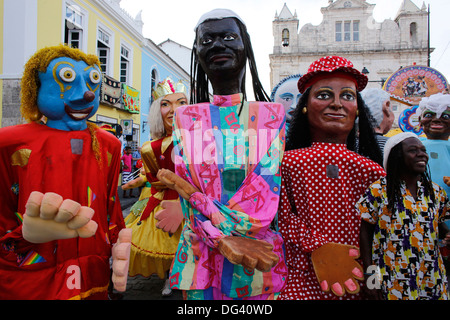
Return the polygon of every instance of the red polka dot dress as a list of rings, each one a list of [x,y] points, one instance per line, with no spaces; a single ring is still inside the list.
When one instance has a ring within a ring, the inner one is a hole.
[[[279,227],[286,244],[286,261],[289,268],[289,273],[287,286],[280,296],[281,300],[296,299],[358,299],[359,295],[351,295],[347,294],[340,298],[322,291],[316,278],[310,257],[310,253],[326,243],[331,242],[359,246],[360,215],[354,205],[360,197],[373,182],[384,176],[385,172],[381,166],[369,159],[348,150],[345,144],[319,143],[313,143],[311,147],[286,151],[283,160],[281,170],[282,174],[281,199],[279,214]]]

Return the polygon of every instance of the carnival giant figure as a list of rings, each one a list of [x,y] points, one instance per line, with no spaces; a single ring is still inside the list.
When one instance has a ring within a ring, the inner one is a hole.
[[[185,219],[184,227],[170,276],[172,288],[184,290],[188,299],[274,299],[284,287],[287,275],[281,235],[270,227],[277,213],[281,180],[279,166],[284,150],[285,138],[284,134],[285,114],[283,105],[270,102],[258,79],[250,41],[243,20],[230,10],[217,9],[203,15],[195,29],[196,37],[194,44],[191,105],[180,107],[175,113],[174,124],[175,174],[162,169],[157,177],[180,193],[183,198],[181,203]],[[245,73],[247,60],[252,74],[256,102],[246,102],[245,83]],[[213,103],[209,103],[208,78],[214,91]]]
[[[125,220],[127,227],[133,230],[129,273],[130,277],[138,275],[149,277],[153,274],[158,275],[160,279],[166,279],[162,292],[163,297],[172,294],[168,276],[171,265],[176,252],[181,233],[183,216],[181,210],[178,192],[168,188],[156,178],[158,170],[162,168],[174,170],[173,156],[172,123],[175,110],[180,106],[187,105],[186,88],[181,81],[174,83],[169,77],[158,84],[152,94],[154,99],[149,114],[149,124],[152,140],[144,143],[141,150],[145,176],[145,186],[138,201],[134,204]],[[161,212],[171,216],[158,220],[158,216]]]
[[[367,77],[354,68],[352,63],[343,57],[329,56],[313,62],[306,73],[299,79],[298,87],[302,95],[293,117],[289,131],[285,155],[282,165],[282,181],[279,220],[280,229],[286,244],[286,259],[289,270],[288,284],[280,299],[306,300],[313,299],[358,299],[360,287],[358,280],[363,280],[363,269],[357,261],[359,240],[360,216],[355,207],[356,202],[370,184],[386,174],[378,163],[382,163],[382,154],[376,142],[374,131],[370,119],[370,114],[359,93],[367,85]],[[356,118],[360,121],[357,129]]]
[[[22,115],[29,123],[0,129],[0,174],[1,178],[0,187],[1,210],[0,217],[0,299],[106,299],[111,276],[116,282],[119,290],[124,290],[130,237],[129,230],[125,229],[121,210],[117,195],[120,155],[120,143],[113,135],[87,123],[87,119],[96,113],[99,105],[99,95],[102,78],[98,57],[62,45],[39,50],[26,64],[22,82]],[[111,275],[110,259],[113,243],[124,242],[114,248],[114,267],[119,273]]]

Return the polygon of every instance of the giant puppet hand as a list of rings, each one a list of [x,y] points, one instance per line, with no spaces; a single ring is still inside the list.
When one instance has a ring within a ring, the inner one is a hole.
[[[228,236],[219,240],[218,247],[220,253],[232,263],[242,265],[247,269],[252,271],[252,270],[256,269],[263,272],[268,272],[278,263],[279,258],[273,251],[273,246],[265,241],[241,237],[235,236]]]
[[[444,183],[448,186],[450,186],[450,176],[444,176],[443,179]]]
[[[158,220],[157,227],[169,233],[175,233],[184,218],[181,210],[181,206],[179,202],[166,201],[162,201],[160,205],[164,208],[156,214],[154,218]],[[192,194],[199,191],[197,188],[168,169],[160,169],[157,174],[157,179],[167,186],[167,187],[176,191],[186,200],[188,200]]]
[[[31,193],[25,207],[25,213],[23,219],[22,233],[25,240],[34,243],[42,243],[56,240],[73,238],[77,237],[86,238],[92,237],[95,233],[98,226],[96,222],[90,219],[94,216],[94,210],[88,207],[82,206],[78,203],[69,199],[64,200],[59,194],[49,192],[44,194],[36,191]]]
[[[316,276],[323,291],[327,292],[331,290],[336,296],[343,296],[346,292],[353,294],[358,293],[360,289],[359,285],[355,279],[362,280],[364,279],[362,267],[360,265],[356,260],[359,256],[359,250],[357,247],[343,244],[333,243],[327,243],[312,252],[311,257]]]
[[[186,200],[189,200],[190,196],[194,193],[199,191],[197,188],[173,172],[167,169],[160,169],[157,174],[157,179],[163,183],[169,188],[177,191],[181,197],[182,197]]]
[[[124,228],[119,232],[118,241],[114,245],[112,249],[112,257],[113,261],[112,266],[112,280],[114,287],[117,291],[124,292],[126,289],[128,274],[131,244],[132,229],[128,228]]]
[[[177,231],[183,220],[183,215],[180,202],[178,201],[169,201],[165,200],[161,202],[162,210],[158,211],[155,215],[155,219],[158,220],[156,227],[161,229],[166,232],[173,234]]]
[[[137,178],[130,181],[126,183],[121,186],[122,190],[127,190],[140,187],[144,185],[146,182],[146,181],[143,176],[145,176],[145,169],[142,167],[140,170],[140,174]]]

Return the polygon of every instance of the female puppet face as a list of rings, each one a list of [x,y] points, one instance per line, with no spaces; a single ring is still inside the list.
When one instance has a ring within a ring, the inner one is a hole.
[[[407,138],[402,143],[402,147],[404,162],[404,171],[414,174],[421,174],[426,171],[428,160],[428,156],[425,148],[421,141],[415,138]]]
[[[170,94],[163,97],[160,104],[161,112],[165,130],[168,135],[172,134],[172,125],[174,113],[177,108],[188,103],[186,97],[184,93],[173,93],[175,94]]]
[[[51,61],[45,72],[38,75],[41,83],[38,93],[37,103],[40,111],[48,118],[47,125],[50,127],[66,131],[75,130],[83,130],[87,128],[86,119],[94,115],[98,109],[99,105],[99,95],[102,78],[100,70],[97,66],[89,66],[83,61],[79,61],[66,57],[60,57]]]
[[[308,98],[307,113],[311,133],[312,141],[319,142],[323,142],[346,143],[347,138],[354,125],[357,108],[357,96],[356,85],[352,80],[340,77],[329,77],[331,78],[322,79],[316,82],[312,87]]]
[[[200,63],[204,71],[209,76],[216,72],[235,72],[239,73],[245,68],[246,60],[245,49],[240,30],[236,21],[232,18],[227,18],[223,19],[206,21],[199,25],[197,32],[197,41],[196,46]]]
[[[437,118],[436,113],[429,110],[424,111],[420,119],[420,124],[428,139],[441,140],[447,140],[450,135],[450,108],[448,107],[446,111],[441,114],[440,118]]]

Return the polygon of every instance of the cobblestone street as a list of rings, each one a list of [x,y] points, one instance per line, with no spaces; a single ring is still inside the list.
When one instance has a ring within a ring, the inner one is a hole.
[[[125,300],[182,300],[182,296],[181,292],[177,290],[173,291],[172,296],[164,297],[160,294],[164,284],[164,280],[159,279],[156,275],[154,275],[149,278],[145,278],[141,276],[132,277],[128,277],[127,288],[126,292],[122,293],[122,299]]]

